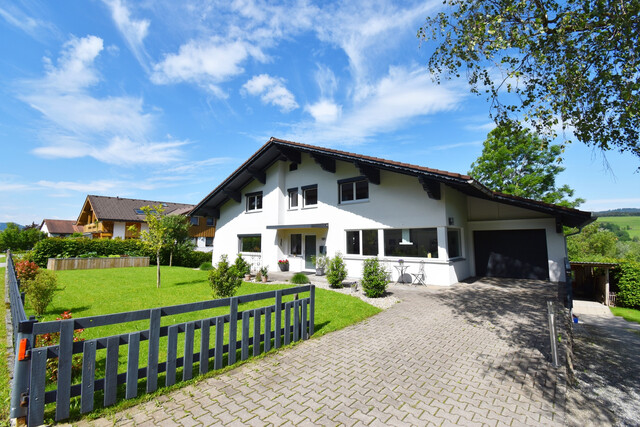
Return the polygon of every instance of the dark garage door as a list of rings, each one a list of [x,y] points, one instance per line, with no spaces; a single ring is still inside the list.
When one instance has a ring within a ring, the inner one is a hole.
[[[512,278],[536,279],[549,280],[546,235],[543,229],[526,230],[474,231],[474,250],[477,276]]]

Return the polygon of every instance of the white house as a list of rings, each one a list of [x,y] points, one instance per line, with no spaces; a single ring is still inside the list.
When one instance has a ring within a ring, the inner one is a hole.
[[[289,259],[291,271],[313,270],[311,256],[322,253],[332,257],[337,251],[344,255],[350,277],[360,277],[363,259],[377,256],[398,279],[399,261],[403,260],[408,273],[417,273],[422,263],[428,284],[449,285],[472,276],[489,276],[545,279],[564,282],[565,242],[562,225],[581,227],[593,221],[590,213],[490,191],[468,176],[272,138],[194,208],[192,215],[217,217],[213,256],[214,263],[225,253],[232,261],[239,252],[256,265],[268,265],[270,270],[276,270],[278,260]]]
[[[83,226],[76,225],[76,221],[70,220],[44,219],[40,226],[40,231],[46,233],[48,237],[66,237],[71,235],[75,233],[83,233]]]

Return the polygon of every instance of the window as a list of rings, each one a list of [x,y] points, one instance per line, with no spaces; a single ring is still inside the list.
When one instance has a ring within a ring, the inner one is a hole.
[[[239,236],[240,244],[240,252],[254,252],[261,253],[261,235],[245,235],[243,236]]]
[[[346,254],[360,254],[360,231],[347,231],[346,234],[347,241],[346,242]]]
[[[297,209],[298,207],[298,188],[292,188],[288,190],[289,209]]]
[[[302,235],[300,234],[292,234],[290,237],[290,254],[293,255],[301,255],[302,253]]]
[[[190,220],[191,225],[197,226],[198,224],[199,226],[199,218],[197,217],[191,217]]]
[[[355,178],[338,181],[339,187],[339,203],[348,203],[360,201],[365,201],[369,199],[368,182],[365,178],[358,177],[360,178]]]
[[[378,256],[378,230],[361,230],[357,231],[346,231],[346,253],[359,255],[360,254],[367,256]],[[360,244],[362,241],[362,247]]]
[[[314,206],[318,204],[318,198],[317,185],[308,186],[302,187],[303,197],[303,207]]]
[[[425,258],[429,257],[438,258],[438,247],[437,232],[436,228],[421,228],[419,229],[390,229],[384,230],[384,248],[385,256],[414,257],[418,257]]]
[[[207,217],[206,220],[206,225],[209,226],[214,226],[215,224],[215,219],[212,217]]]
[[[197,247],[198,245],[198,239],[197,237],[193,237],[191,240],[194,246]]]
[[[205,246],[210,247],[214,246],[213,245],[213,237],[206,237],[205,244]]]
[[[259,192],[255,193],[251,193],[246,195],[246,210],[247,212],[258,211],[262,209],[262,192]]]
[[[448,255],[449,259],[450,258],[462,257],[461,248],[460,229],[448,228],[447,231]]]

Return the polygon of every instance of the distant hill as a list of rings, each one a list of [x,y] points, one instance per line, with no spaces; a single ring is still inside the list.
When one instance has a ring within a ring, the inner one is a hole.
[[[2,222],[0,222],[0,231],[2,231],[6,228],[8,223]],[[24,228],[24,226],[18,224],[18,225],[20,228]]]
[[[594,212],[595,215],[599,217],[609,217],[632,216],[640,216],[640,208],[622,208],[618,209],[610,210],[606,211]]]

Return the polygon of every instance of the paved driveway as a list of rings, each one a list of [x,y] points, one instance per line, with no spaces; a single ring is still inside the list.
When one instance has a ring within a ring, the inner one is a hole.
[[[251,425],[280,424],[309,425],[435,425],[450,424],[475,425],[562,425],[565,420],[565,387],[556,381],[556,372],[549,363],[545,300],[555,298],[556,287],[545,282],[505,280],[485,281],[442,289],[393,287],[391,291],[404,301],[362,323],[303,343],[293,348],[278,353],[107,418],[90,422],[100,425],[181,425],[244,424]]]

